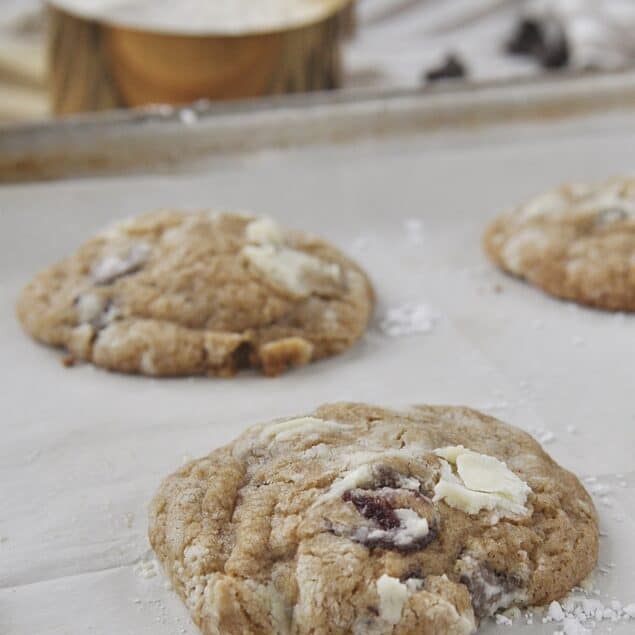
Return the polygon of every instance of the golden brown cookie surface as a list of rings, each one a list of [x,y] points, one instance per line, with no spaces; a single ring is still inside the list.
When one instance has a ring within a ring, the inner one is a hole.
[[[588,574],[597,560],[598,524],[592,501],[576,477],[556,464],[528,434],[468,408],[423,406],[404,412],[357,404],[325,404],[310,415],[254,426],[232,443],[188,464],[164,481],[150,508],[150,541],[174,587],[205,634],[291,633],[296,634],[465,634],[475,632],[479,619],[509,607],[547,603],[562,596]]]
[[[495,219],[487,229],[484,239],[484,246],[490,258],[502,269],[526,280],[555,296],[607,310],[635,311],[635,178],[617,178],[603,183],[591,185],[566,185],[541,195]]]
[[[209,374],[232,375],[238,368],[253,366],[273,375],[293,366],[342,352],[358,339],[368,324],[373,304],[373,292],[365,274],[339,251],[318,238],[286,230],[270,219],[229,213],[158,211],[123,221],[86,242],[74,255],[39,273],[23,291],[18,303],[18,316],[26,331],[42,342],[67,349],[75,357],[112,370],[157,376]]]

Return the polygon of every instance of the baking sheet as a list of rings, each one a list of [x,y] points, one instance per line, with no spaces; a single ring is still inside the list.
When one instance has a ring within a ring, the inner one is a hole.
[[[557,134],[576,134],[592,125],[596,129],[608,127],[611,134],[619,134],[618,114],[626,114],[625,129],[632,125],[631,115],[635,112],[635,71],[626,71],[599,75],[551,76],[545,79],[427,88],[421,90],[367,91],[335,91],[222,103],[199,102],[181,109],[163,105],[142,109],[78,115],[50,123],[8,126],[0,129],[0,183],[127,174],[208,172],[278,149],[307,149],[314,153],[316,147],[348,146],[378,138],[398,144],[416,136],[419,148],[456,146],[464,141],[464,131],[487,130],[487,143],[505,141],[513,123],[515,136],[521,134],[520,124],[527,124],[522,133],[534,136],[532,125],[558,121]],[[466,144],[471,147],[475,141],[468,134]],[[580,119],[584,117],[596,117],[593,123]]]
[[[554,300],[495,271],[485,260],[478,245],[485,220],[504,207],[563,180],[597,178],[635,169],[635,115],[623,112],[559,122],[545,120],[501,128],[482,126],[432,138],[425,131],[405,137],[374,136],[348,144],[275,148],[198,166],[195,174],[122,177],[3,187],[0,192],[0,331],[2,406],[0,429],[0,634],[196,634],[181,604],[153,571],[146,539],[146,504],[162,477],[180,465],[184,456],[200,456],[257,421],[309,411],[322,402],[346,399],[398,406],[418,402],[464,404],[480,408],[535,433],[558,462],[587,479],[595,492],[603,534],[597,583],[603,601],[635,602],[635,474],[632,455],[635,444],[635,316],[602,313]],[[114,219],[163,205],[255,210],[305,230],[320,233],[356,257],[374,279],[379,300],[376,322],[362,342],[346,354],[271,380],[247,373],[231,380],[205,379],[158,380],[112,374],[87,366],[63,369],[58,353],[37,345],[22,334],[12,312],[17,294],[35,271],[74,249],[85,237]],[[389,338],[379,327],[384,312],[405,302],[422,303],[439,318],[428,332]],[[601,623],[596,632],[632,633],[635,622]],[[519,622],[520,633],[551,633],[557,628],[536,618],[532,627]],[[510,628],[487,622],[484,633],[507,633]]]

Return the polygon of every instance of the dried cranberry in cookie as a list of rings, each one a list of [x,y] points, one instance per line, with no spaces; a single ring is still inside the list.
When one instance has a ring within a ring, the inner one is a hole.
[[[361,525],[353,529],[350,534],[351,538],[369,548],[380,548],[398,551],[404,553],[423,549],[438,536],[438,517],[430,501],[417,493],[407,490],[402,493],[389,487],[373,491],[359,489],[346,492],[341,498],[346,502],[351,502],[360,514],[371,523],[365,525]]]

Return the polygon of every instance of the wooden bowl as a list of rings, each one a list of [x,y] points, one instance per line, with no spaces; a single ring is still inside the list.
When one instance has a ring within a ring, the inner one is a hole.
[[[135,107],[158,103],[183,104],[203,98],[215,100],[235,99],[337,88],[341,79],[341,42],[350,23],[349,3],[345,0],[337,11],[316,22],[273,31],[226,35],[217,33],[211,35],[157,32],[78,16],[53,6],[49,7],[49,51],[50,91],[54,113],[63,114],[123,107]]]

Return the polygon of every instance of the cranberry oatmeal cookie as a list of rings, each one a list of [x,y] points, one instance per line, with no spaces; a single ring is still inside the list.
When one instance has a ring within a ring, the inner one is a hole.
[[[331,245],[313,236],[285,230],[270,219],[229,213],[156,211],[119,223],[85,243],[75,254],[41,272],[22,292],[16,311],[25,330],[43,343],[66,348],[73,357],[113,370],[156,376],[213,374],[229,376],[242,367],[257,367],[269,375],[344,351],[360,337],[369,322],[374,298],[370,283],[362,270]]]
[[[528,434],[474,410],[459,407],[419,406],[403,413],[358,403],[324,405],[310,415],[254,426],[229,445],[189,463],[164,481],[151,505],[149,539],[163,567],[200,629],[207,635],[274,634],[333,634],[454,635],[474,633],[480,620],[508,607],[544,604],[561,597],[589,573],[597,560],[598,524],[592,501],[576,477],[556,464]]]
[[[524,279],[555,296],[603,309],[622,311],[635,311],[635,177],[614,179],[595,185],[573,184],[561,186],[515,208],[493,221],[487,229],[484,239],[485,250],[494,263],[507,272]]]

